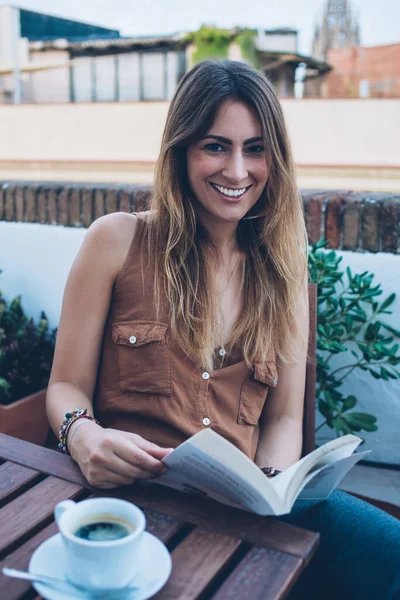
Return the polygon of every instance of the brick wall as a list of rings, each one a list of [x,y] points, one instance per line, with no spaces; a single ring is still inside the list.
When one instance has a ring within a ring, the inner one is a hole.
[[[400,97],[400,43],[369,47],[353,47],[328,50],[327,62],[334,68],[324,77],[324,96],[330,98],[358,97],[360,81],[368,81],[368,96],[378,98],[395,98]]]
[[[341,191],[303,191],[302,195],[310,244],[315,242],[324,235],[329,241],[332,248],[355,251],[400,253],[400,195],[364,192],[360,193]],[[0,221],[14,221],[60,225],[74,227],[87,227],[97,218],[105,214],[117,211],[141,211],[146,209],[151,193],[151,188],[147,186],[117,186],[77,184],[36,184],[24,182],[0,182]]]

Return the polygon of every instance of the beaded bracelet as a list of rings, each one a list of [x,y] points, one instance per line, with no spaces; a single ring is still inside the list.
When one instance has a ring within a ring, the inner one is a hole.
[[[87,409],[82,409],[78,408],[70,412],[65,413],[65,418],[61,426],[58,437],[59,442],[58,447],[61,451],[68,454],[67,439],[68,433],[72,424],[79,419],[85,418],[93,421],[98,424],[100,423],[92,416],[87,413]]]

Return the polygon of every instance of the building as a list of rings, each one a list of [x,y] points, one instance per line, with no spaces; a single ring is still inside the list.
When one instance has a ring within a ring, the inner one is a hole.
[[[122,37],[118,31],[16,8],[5,6],[0,8],[0,31],[3,42],[0,46],[0,102],[47,103],[162,100],[171,100],[180,79],[193,63],[193,56],[196,46],[193,42],[193,34],[181,33],[166,36]],[[297,53],[297,31],[285,28],[255,31],[237,28],[224,33],[226,37],[225,56],[237,60],[244,60],[263,70],[274,83],[280,97],[294,97],[296,70],[299,65],[305,65],[320,75],[329,71],[329,64]],[[251,59],[243,52],[238,40],[246,32],[248,50],[250,46]],[[219,30],[213,29],[218,36]]]
[[[323,61],[327,60],[329,50],[347,48],[351,46],[358,46],[360,43],[360,30],[358,22],[354,16],[349,0],[327,0],[324,10],[321,24],[316,26],[312,45],[312,56],[319,60]]]
[[[321,22],[316,25],[312,45],[312,57],[319,61],[324,61],[330,64],[330,51],[347,49],[355,46],[359,46],[360,42],[360,30],[358,21],[355,17],[350,4],[349,0],[326,0],[324,8]],[[304,89],[304,96],[311,97],[326,96],[326,92],[324,86],[326,72],[322,73],[318,69],[312,68],[307,68]]]
[[[324,60],[319,60],[312,57],[303,55],[298,53],[298,34],[297,30],[285,28],[271,30],[259,31],[256,41],[256,46],[261,68],[268,77],[274,84],[279,97],[283,98],[295,96],[296,71],[300,65],[305,66],[307,70],[317,73],[318,77],[330,71],[330,65]]]
[[[355,47],[329,50],[328,59],[333,69],[325,76],[321,87],[323,97],[332,98],[366,97],[375,98],[400,98],[400,43],[369,47]]]
[[[84,39],[94,39],[117,38],[121,37],[118,30],[106,28],[73,20],[56,17],[49,15],[5,5],[0,7],[0,102],[13,102],[17,96],[18,100],[29,101],[35,97],[36,88],[40,87],[43,82],[39,76],[33,81],[30,73],[38,72],[40,64],[35,72],[35,65],[38,57],[33,48],[38,41],[50,43],[61,38],[69,42]],[[65,92],[65,77],[53,71],[53,84],[48,90],[48,101],[58,101],[64,98]],[[45,58],[47,64],[68,59],[68,54],[63,53],[59,48],[47,54]]]

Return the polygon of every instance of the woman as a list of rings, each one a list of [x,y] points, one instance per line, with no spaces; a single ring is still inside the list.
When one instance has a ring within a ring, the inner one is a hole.
[[[234,443],[271,477],[300,458],[308,322],[307,297],[306,239],[301,200],[296,189],[292,159],[282,111],[271,85],[263,76],[242,63],[205,61],[192,69],[181,81],[170,107],[157,168],[151,212],[135,215],[116,213],[97,220],[88,231],[67,282],[47,400],[49,420],[57,432],[66,413],[70,413],[60,439],[91,484],[103,489],[131,483],[136,479],[153,478],[165,471],[162,458],[189,436],[208,426]],[[312,528],[314,503],[301,503],[287,519]],[[333,562],[332,556],[324,556],[324,562],[309,571],[315,584],[317,573]],[[76,412],[77,407],[97,416],[99,423]],[[385,514],[374,510],[374,519],[385,519]],[[328,514],[323,517],[322,528],[333,519]],[[330,514],[334,514],[339,500],[334,499]],[[362,503],[362,510],[372,510]]]

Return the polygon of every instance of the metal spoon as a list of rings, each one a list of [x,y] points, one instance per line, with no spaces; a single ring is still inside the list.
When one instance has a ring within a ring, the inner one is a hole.
[[[134,600],[135,596],[131,596],[133,592],[137,592],[139,588],[134,586],[128,586],[119,589],[111,588],[103,588],[98,590],[70,583],[66,580],[39,574],[35,574],[10,568],[3,568],[2,571],[5,576],[12,577],[37,582],[67,593],[76,597],[88,599],[93,598],[104,600],[118,600],[124,598]]]

